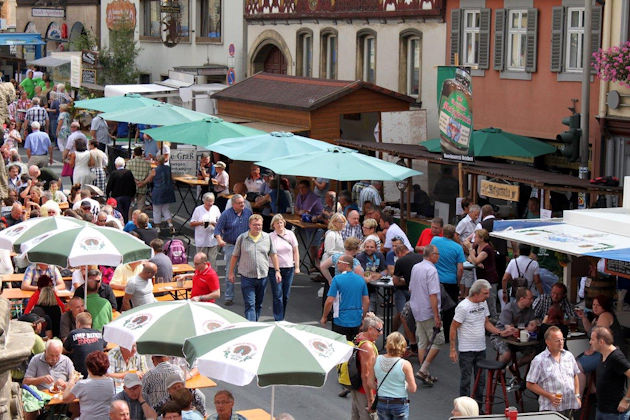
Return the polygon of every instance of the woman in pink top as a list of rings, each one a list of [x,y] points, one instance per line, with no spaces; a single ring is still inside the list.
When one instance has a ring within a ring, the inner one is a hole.
[[[293,279],[295,273],[299,273],[300,259],[297,239],[294,233],[290,230],[286,230],[286,222],[281,214],[276,214],[271,221],[271,226],[273,230],[270,236],[276,250],[282,279],[279,283],[276,281],[274,268],[270,265],[268,276],[272,291],[273,297],[273,311],[275,320],[280,321],[284,319],[291,286]]]

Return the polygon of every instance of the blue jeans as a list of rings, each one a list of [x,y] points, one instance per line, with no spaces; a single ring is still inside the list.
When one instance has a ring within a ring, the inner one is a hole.
[[[407,420],[409,417],[409,404],[407,403],[401,404],[403,403],[384,402],[381,400],[388,399],[388,397],[379,397],[379,400],[377,404],[377,414],[379,420]]]
[[[628,420],[630,417],[630,412],[620,413],[603,413],[598,410],[597,408],[596,413],[596,420]]]
[[[235,245],[227,244],[223,248],[224,256],[224,260],[226,265],[225,270],[225,282],[226,284],[224,296],[224,301],[234,301],[234,284],[228,280],[228,273],[230,265],[230,260],[234,250]],[[236,272],[236,266],[235,268],[235,274]]]
[[[273,312],[275,321],[281,321],[285,319],[286,308],[294,275],[294,267],[280,268],[280,271],[282,279],[281,283],[277,283],[275,277],[275,269],[271,267],[269,268],[268,281],[271,288],[273,299]]]
[[[464,352],[459,352],[459,364],[461,377],[460,378],[460,396],[471,396],[471,379],[473,382],[479,369],[477,365],[478,362],[485,359],[485,350],[476,352],[472,351]],[[478,386],[476,395],[472,396],[479,404],[483,404],[483,392],[485,385],[485,372],[482,372]],[[474,376],[470,377],[474,372]]]
[[[241,276],[241,286],[245,310],[245,318],[250,321],[258,321],[261,311],[262,304],[264,297],[265,289],[267,284],[268,278],[266,277],[260,279]]]

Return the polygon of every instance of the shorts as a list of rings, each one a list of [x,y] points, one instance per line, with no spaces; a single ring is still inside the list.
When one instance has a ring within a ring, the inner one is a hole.
[[[418,346],[419,349],[426,349],[429,344],[431,338],[433,334],[433,327],[435,326],[435,322],[433,318],[423,321],[416,321],[416,334]],[[445,340],[443,328],[440,328],[440,332],[436,336],[431,346],[431,349],[439,349],[441,345],[445,344]]]
[[[410,303],[407,301],[403,308],[403,309],[400,313],[410,331],[415,335],[416,327],[416,323],[412,311],[410,307]]]
[[[498,354],[501,355],[506,353],[510,351],[508,344],[498,336],[494,335],[492,335],[490,339],[490,340]]]
[[[396,309],[398,313],[402,313],[403,310],[405,306],[408,302],[410,298],[410,294],[408,289],[395,289],[394,292],[394,302]]]
[[[474,282],[474,276],[472,270],[464,270],[464,274],[463,272],[461,283],[462,282],[466,288],[470,288]]]

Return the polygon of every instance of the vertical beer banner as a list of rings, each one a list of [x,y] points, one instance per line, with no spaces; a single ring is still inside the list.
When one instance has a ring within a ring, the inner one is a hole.
[[[445,158],[463,161],[472,161],[473,159],[469,152],[469,147],[473,129],[472,100],[472,81],[469,68],[446,66],[439,66],[438,71],[438,90],[439,94],[438,101],[439,117],[440,143]]]

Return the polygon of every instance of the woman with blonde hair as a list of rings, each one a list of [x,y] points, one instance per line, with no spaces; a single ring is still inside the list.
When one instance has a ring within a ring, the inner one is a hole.
[[[471,398],[466,396],[462,396],[454,399],[453,403],[454,407],[451,413],[453,417],[479,416],[479,409],[478,404],[475,400]]]
[[[378,222],[372,218],[368,218],[363,221],[362,226],[362,230],[364,237],[360,247],[361,252],[363,250],[365,241],[371,239],[376,243],[376,247],[377,251],[381,251],[381,243],[380,239],[376,233],[378,225]]]
[[[409,407],[408,392],[414,393],[417,389],[412,364],[403,358],[407,346],[405,338],[398,332],[393,332],[387,336],[385,345],[386,349],[386,354],[377,356],[374,366],[374,373],[378,385],[377,396],[377,413],[379,420],[402,419],[409,419]]]
[[[324,251],[321,260],[323,261],[330,257],[336,253],[344,253],[344,242],[341,233],[345,226],[347,221],[344,215],[340,213],[334,213],[331,217],[328,226],[328,230],[324,236]]]
[[[59,108],[59,115],[57,119],[58,122],[56,128],[57,145],[62,153],[66,150],[67,139],[71,132],[70,127],[72,120],[71,116],[68,111],[70,106],[67,104],[61,104]]]

